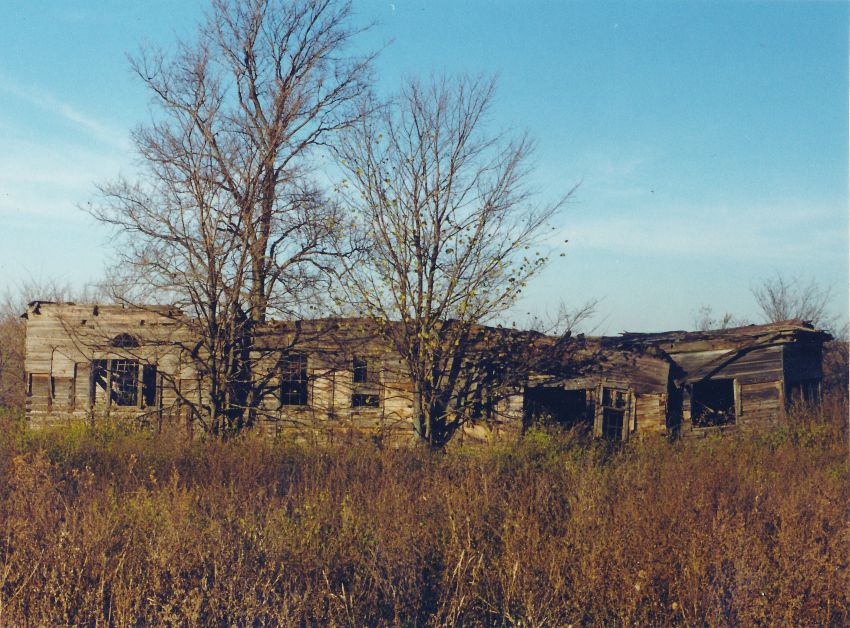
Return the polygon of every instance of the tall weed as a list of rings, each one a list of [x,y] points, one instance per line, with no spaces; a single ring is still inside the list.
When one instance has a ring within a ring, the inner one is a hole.
[[[28,434],[15,416],[0,417],[0,624],[162,623],[507,624],[847,624],[850,620],[850,533],[845,402],[817,409],[798,408],[785,425],[764,434],[730,433],[697,441],[641,440],[616,451],[568,434],[534,432],[515,445],[431,454],[426,451],[379,449],[365,443],[322,448],[275,443],[249,435],[229,442],[189,442],[111,427],[58,429]]]

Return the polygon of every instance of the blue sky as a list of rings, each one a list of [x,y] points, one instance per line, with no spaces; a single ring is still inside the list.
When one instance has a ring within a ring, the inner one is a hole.
[[[510,317],[521,321],[526,313],[601,297],[601,333],[688,328],[702,304],[754,320],[759,318],[749,287],[775,273],[816,279],[833,291],[833,311],[846,318],[848,295],[848,6],[842,2],[682,2],[406,1],[362,0],[354,3],[361,20],[379,22],[361,41],[363,48],[388,44],[375,66],[380,90],[391,91],[402,76],[445,72],[498,73],[500,85],[490,121],[492,130],[527,130],[536,140],[534,183],[545,201],[582,182],[562,217],[552,241],[569,240],[564,258],[557,256]],[[25,279],[52,279],[78,284],[98,279],[109,258],[108,234],[76,207],[93,197],[95,182],[134,172],[129,130],[147,117],[148,96],[130,73],[126,57],[145,42],[167,45],[191,32],[205,9],[205,2],[4,1],[0,7],[0,289]]]

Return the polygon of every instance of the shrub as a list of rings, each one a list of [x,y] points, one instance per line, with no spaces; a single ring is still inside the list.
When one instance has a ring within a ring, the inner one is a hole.
[[[272,442],[249,436],[229,442],[186,442],[114,429],[71,428],[27,435],[9,415],[0,445],[0,624],[156,623],[525,624],[845,624],[850,622],[850,547],[846,426],[837,407],[799,410],[784,427],[762,435],[730,433],[697,441],[642,440],[615,451],[558,432],[532,433],[515,445],[435,454],[419,450],[380,449],[364,444],[321,448]]]

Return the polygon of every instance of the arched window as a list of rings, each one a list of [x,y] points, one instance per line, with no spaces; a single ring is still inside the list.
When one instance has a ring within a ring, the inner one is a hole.
[[[140,346],[138,340],[133,336],[126,333],[122,333],[115,336],[111,341],[111,346],[119,348],[134,348]]]

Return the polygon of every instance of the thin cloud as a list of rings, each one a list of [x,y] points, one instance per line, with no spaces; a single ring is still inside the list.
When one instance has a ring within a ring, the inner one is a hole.
[[[95,182],[109,179],[129,166],[127,154],[104,150],[97,151],[94,146],[85,146],[75,143],[31,139],[13,135],[8,140],[0,157],[0,220],[8,220],[9,216],[22,215],[66,217],[69,212],[81,214],[74,209],[75,205],[84,203],[95,194]]]
[[[676,259],[723,259],[745,262],[779,262],[804,256],[808,259],[830,260],[846,248],[846,238],[836,231],[829,221],[812,219],[817,216],[825,217],[835,213],[826,209],[816,210],[810,207],[803,211],[797,207],[756,209],[749,207],[736,211],[726,208],[671,208],[667,211],[640,212],[634,215],[575,217],[562,232],[570,241],[571,248],[613,251],[644,257],[664,257]],[[805,239],[800,235],[805,227]]]
[[[2,76],[0,80],[0,90],[25,101],[46,112],[61,118],[88,134],[93,139],[121,150],[126,150],[129,146],[125,133],[115,130],[95,119],[81,112],[50,94],[41,90],[29,87],[25,88]]]

